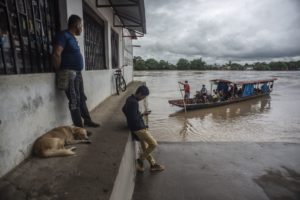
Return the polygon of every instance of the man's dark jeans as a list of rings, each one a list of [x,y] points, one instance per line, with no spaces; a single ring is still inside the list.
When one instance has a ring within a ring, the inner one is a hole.
[[[81,72],[77,72],[73,74],[72,74],[69,79],[69,86],[67,90],[66,89],[66,94],[69,101],[69,107],[74,125],[79,127],[83,127],[83,123],[82,122],[81,117],[86,121],[91,121],[91,119],[86,103],[87,98],[84,93],[84,89],[82,76]]]

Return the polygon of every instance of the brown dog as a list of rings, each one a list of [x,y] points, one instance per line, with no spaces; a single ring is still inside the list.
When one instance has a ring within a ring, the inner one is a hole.
[[[33,149],[34,153],[38,156],[40,157],[44,157],[67,156],[76,154],[74,153],[76,152],[72,151],[76,149],[76,147],[72,147],[68,149],[65,148],[65,145],[69,145],[81,143],[91,143],[89,139],[88,138],[88,134],[86,130],[80,127],[62,126],[63,127],[58,127],[51,130],[37,139],[34,144]]]

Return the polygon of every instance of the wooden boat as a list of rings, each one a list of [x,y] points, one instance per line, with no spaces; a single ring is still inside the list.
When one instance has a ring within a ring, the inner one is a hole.
[[[242,93],[238,96],[231,97],[225,100],[221,101],[220,100],[215,102],[211,101],[204,102],[203,100],[195,97],[196,98],[184,99],[186,100],[181,99],[169,100],[169,104],[177,106],[182,108],[186,107],[186,110],[192,110],[199,109],[208,108],[226,105],[239,102],[261,97],[269,95],[272,91],[275,79],[276,80],[278,79],[274,78],[272,79],[257,80],[247,81],[235,81],[235,82],[227,80],[221,79],[217,79],[211,80],[212,85],[213,84],[217,84],[217,90],[220,90],[223,86],[223,90],[226,86],[231,85],[238,86],[242,89]],[[261,84],[263,89],[258,89]],[[211,90],[212,92],[212,88],[211,86]]]

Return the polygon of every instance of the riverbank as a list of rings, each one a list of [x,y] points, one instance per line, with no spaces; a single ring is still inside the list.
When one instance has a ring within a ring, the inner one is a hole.
[[[234,199],[243,200],[263,200],[288,199],[295,200],[300,199],[300,144],[271,142],[267,143],[233,142],[188,142],[186,143],[161,143],[154,155],[160,162],[166,166],[166,171],[159,173],[149,173],[147,169],[144,173],[137,174],[136,185],[133,200],[154,200],[158,199],[169,200],[230,200]]]
[[[101,127],[97,128],[86,128],[94,134],[91,136],[92,144],[88,145],[82,144],[77,145],[76,155],[68,157],[57,157],[45,159],[34,157],[29,158],[0,180],[0,199],[11,200],[23,200],[34,199],[45,200],[49,199],[80,200],[94,200],[119,199],[119,195],[126,195],[131,196],[130,192],[132,193],[134,185],[134,176],[135,172],[134,163],[134,152],[133,147],[126,124],[126,121],[121,110],[126,98],[135,91],[138,86],[142,84],[141,82],[134,82],[129,85],[127,90],[119,96],[115,95],[108,98],[95,109],[91,113],[93,120],[101,123]],[[121,185],[123,180],[126,184]]]

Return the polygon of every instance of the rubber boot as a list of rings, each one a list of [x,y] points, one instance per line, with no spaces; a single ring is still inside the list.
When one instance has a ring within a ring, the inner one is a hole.
[[[71,110],[71,115],[74,126],[81,127],[83,128],[83,125],[81,117],[81,113],[79,109],[75,109],[77,110]]]

